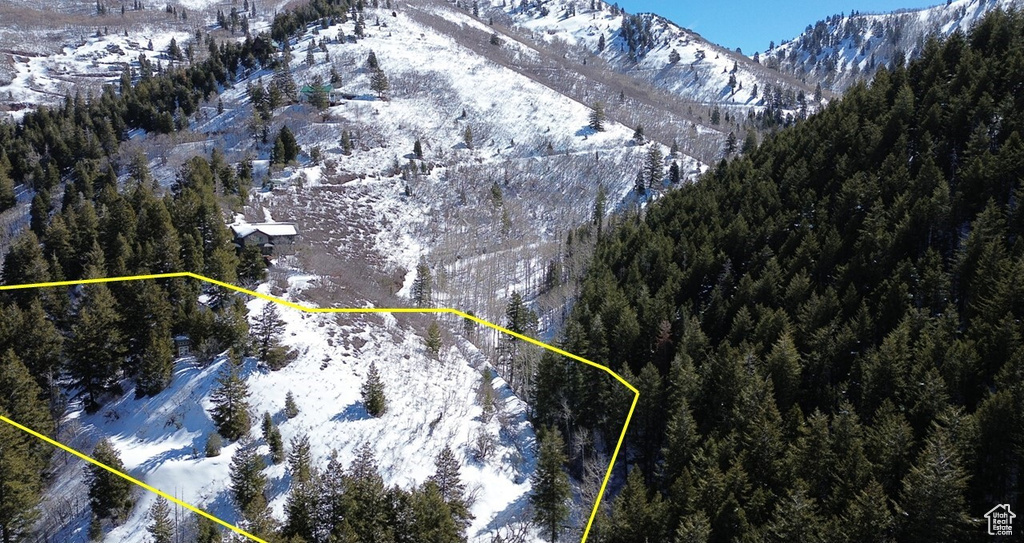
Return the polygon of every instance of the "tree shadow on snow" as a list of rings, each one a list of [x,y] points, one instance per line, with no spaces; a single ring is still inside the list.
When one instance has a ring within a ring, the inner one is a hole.
[[[575,136],[580,137],[586,137],[591,136],[597,133],[593,128],[588,125],[581,128],[575,133]]]
[[[525,493],[509,504],[502,510],[496,513],[490,521],[481,532],[492,532],[499,529],[519,521],[529,521],[531,516],[532,507],[529,501],[530,493]]]
[[[370,416],[366,409],[364,404],[360,401],[357,401],[347,406],[343,410],[331,418],[332,421],[339,422],[361,420],[365,420],[370,418]]]
[[[189,459],[194,459],[194,454],[198,454],[198,450],[194,445],[184,445],[178,448],[163,451],[151,457],[139,465],[134,471],[140,471],[144,473],[149,473],[166,462],[174,460]]]

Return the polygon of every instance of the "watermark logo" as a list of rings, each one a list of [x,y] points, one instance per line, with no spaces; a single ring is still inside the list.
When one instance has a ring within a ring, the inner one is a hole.
[[[1009,504],[999,504],[983,515],[988,521],[988,534],[996,536],[1013,536],[1012,526],[1013,520],[1016,516],[1012,511]]]

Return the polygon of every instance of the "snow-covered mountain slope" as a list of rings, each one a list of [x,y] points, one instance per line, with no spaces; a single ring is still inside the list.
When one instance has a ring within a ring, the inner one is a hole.
[[[376,13],[368,9],[367,36],[354,43],[328,43],[331,65],[320,61],[306,67],[303,53],[316,36],[308,35],[294,44],[293,78],[301,85],[319,76],[326,81],[332,65],[341,69],[341,92],[358,97],[327,109],[325,120],[304,106],[288,108],[280,117],[294,129],[303,148],[319,147],[325,157],[321,164],[296,173],[291,179],[297,184],[283,195],[267,196],[275,219],[297,221],[320,262],[331,254],[344,261],[370,242],[396,272],[410,274],[423,256],[446,281],[437,291],[438,301],[500,322],[507,298],[515,288],[532,298],[550,259],[558,259],[567,233],[590,220],[599,185],[608,193],[607,211],[639,203],[633,189],[635,176],[653,145],[668,156],[670,147],[659,142],[636,145],[632,128],[610,120],[602,133],[589,129],[590,107],[504,64],[504,57],[487,58],[464,44],[475,19],[443,4],[422,4],[395,12],[380,10],[381,27],[375,26]],[[365,63],[372,50],[393,87],[388,101],[374,100]],[[225,115],[210,119],[208,130],[215,131],[237,111],[248,107],[243,84],[225,93]],[[664,159],[663,168],[677,161],[685,178],[692,178],[707,166],[683,153]],[[347,156],[339,149],[339,134],[346,129],[355,135],[357,149]],[[338,230],[373,233],[374,240],[345,243]],[[320,36],[351,35],[353,23],[348,22],[320,31]],[[527,46],[509,41],[501,48],[523,57],[539,53]],[[696,127],[680,130],[681,147],[702,137]],[[669,130],[672,117],[651,115],[641,122],[651,130],[660,120]],[[407,171],[415,140],[419,139],[425,156]],[[434,24],[464,24],[461,38]],[[473,135],[473,149],[467,148],[464,139],[467,127]],[[508,281],[494,278],[494,269],[500,269]],[[408,240],[402,248],[387,240]]]
[[[928,36],[944,37],[958,30],[967,31],[988,12],[1000,8],[1006,9],[1024,6],[1022,0],[955,0],[926,9],[877,14],[854,13],[847,15],[835,15],[808,27],[800,36],[759,54],[761,60],[765,65],[806,80],[811,86],[819,82],[823,88],[839,92],[858,80],[872,75],[879,67],[888,66],[899,56],[909,59],[919,55]]]
[[[253,359],[246,359],[241,372],[250,390],[251,412],[256,415],[250,435],[257,440],[260,454],[265,455],[271,512],[281,521],[290,482],[285,463],[274,465],[269,458],[269,449],[260,436],[259,417],[269,411],[287,445],[294,436],[308,435],[316,464],[323,469],[332,450],[346,466],[350,464],[360,446],[370,444],[386,483],[406,488],[423,482],[434,470],[433,461],[444,446],[450,446],[462,464],[461,475],[475,501],[470,511],[476,516],[468,532],[471,541],[490,541],[489,533],[522,516],[534,463],[534,434],[525,417],[525,405],[496,377],[493,382],[499,412],[485,422],[477,396],[486,360],[474,346],[457,336],[447,338],[438,361],[429,356],[416,329],[423,327],[418,317],[397,319],[389,314],[367,315],[311,314],[280,306],[284,344],[298,353],[297,359],[280,371],[261,370]],[[179,360],[171,387],[152,398],[136,400],[131,390],[92,416],[74,408],[61,424],[77,427],[72,445],[88,451],[101,436],[110,438],[131,475],[234,524],[241,520],[229,494],[229,463],[240,442],[227,443],[218,457],[206,458],[203,452],[207,438],[216,430],[210,417],[211,395],[226,364],[223,356],[208,367],[196,367],[190,359]],[[136,489],[137,503],[127,521],[106,534],[105,543],[139,543],[147,540],[148,511],[156,496]],[[378,419],[367,415],[359,391],[371,363],[375,363],[384,381],[389,410]],[[58,483],[47,493],[48,504],[59,504],[85,494],[84,473],[79,463],[71,463],[53,478]],[[87,507],[77,520],[54,534],[55,540],[74,543],[87,541]],[[301,297],[302,288],[316,278],[296,276],[291,279],[287,298]],[[494,448],[486,458],[476,456],[476,441],[480,434],[491,436]],[[284,417],[285,396],[290,390],[294,395],[300,412],[293,420]],[[180,530],[188,530],[196,515],[182,509]],[[249,303],[250,313],[258,313],[267,300],[254,299]]]
[[[766,85],[793,90],[793,94],[806,89],[800,81],[766,69],[740,53],[709,42],[693,31],[681,28],[667,19],[651,13],[629,14],[617,7],[598,1],[537,0],[530,2],[502,2],[490,0],[493,7],[519,27],[534,32],[539,40],[564,42],[569,47],[578,48],[577,54],[596,54],[618,71],[698,103],[753,107],[761,102]]]

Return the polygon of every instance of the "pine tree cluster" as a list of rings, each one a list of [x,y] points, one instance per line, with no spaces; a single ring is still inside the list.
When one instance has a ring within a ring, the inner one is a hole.
[[[602,360],[641,391],[620,456],[631,464],[607,512],[598,514],[590,535],[591,541],[975,541],[986,536],[976,521],[995,503],[1011,502],[1019,492],[1024,440],[1024,308],[1018,303],[1017,270],[1024,267],[1024,137],[1024,110],[1018,101],[1014,68],[1024,62],[1024,14],[995,11],[979,22],[968,37],[956,32],[944,43],[929,39],[919,60],[877,73],[871,85],[858,85],[809,120],[745,146],[744,154],[722,162],[696,183],[680,187],[602,237],[562,337],[563,348],[592,360]],[[535,379],[535,426],[566,429],[568,469],[582,479],[588,457],[577,452],[582,443],[603,443],[609,456],[622,420],[634,397],[612,381],[596,385],[577,365],[542,356]],[[558,500],[542,500],[536,491],[534,508],[546,533],[557,531]]]

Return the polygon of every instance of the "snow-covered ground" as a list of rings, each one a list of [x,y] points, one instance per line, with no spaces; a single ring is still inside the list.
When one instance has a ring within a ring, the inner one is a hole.
[[[476,398],[486,361],[472,345],[461,339],[448,340],[438,361],[429,357],[419,334],[389,314],[312,314],[279,306],[284,325],[283,344],[299,353],[298,359],[276,373],[259,368],[254,358],[245,360],[242,372],[252,394],[249,400],[254,421],[251,435],[260,439],[259,420],[264,412],[271,413],[287,445],[294,436],[309,435],[314,459],[324,468],[331,451],[337,451],[344,464],[349,464],[362,444],[371,444],[386,483],[407,487],[423,482],[434,470],[433,460],[445,445],[450,445],[462,461],[461,475],[475,501],[471,511],[475,517],[469,531],[472,541],[489,541],[488,533],[522,515],[534,462],[534,434],[525,417],[525,405],[510,392],[499,377],[493,383],[503,417],[496,416],[484,424]],[[188,359],[179,360],[171,387],[150,399],[134,400],[132,391],[92,416],[75,409],[67,418],[80,424],[79,446],[108,436],[119,451],[129,474],[234,524],[240,520],[229,495],[229,463],[238,443],[227,444],[219,457],[204,458],[205,439],[216,430],[209,415],[210,397],[226,362],[222,357],[206,368],[197,367]],[[115,543],[140,543],[154,495],[139,490],[137,503],[128,522],[112,530],[103,541]],[[370,417],[361,403],[359,389],[372,362],[378,366],[386,387],[388,410],[381,418]],[[271,511],[282,521],[289,480],[285,464],[272,465],[268,446],[260,441],[259,450],[266,458]],[[492,434],[497,446],[489,458],[479,462],[471,452],[478,432]],[[82,470],[73,470],[61,477],[60,491],[82,490]],[[73,524],[74,531],[60,534],[62,542],[86,541],[85,522]],[[287,392],[294,393],[300,414],[290,421],[282,413]],[[295,276],[289,297],[317,278]],[[248,306],[256,314],[267,301],[254,298]]]
[[[13,55],[15,75],[9,84],[0,86],[0,95],[11,101],[30,104],[58,102],[67,94],[74,94],[76,81],[82,78],[88,78],[98,83],[112,83],[118,80],[125,67],[138,61],[140,54],[144,54],[155,64],[158,60],[166,66],[169,61],[165,54],[172,38],[182,44],[191,35],[184,31],[173,31],[149,26],[124,34],[93,35],[74,43],[65,44],[60,53],[45,56]]]

